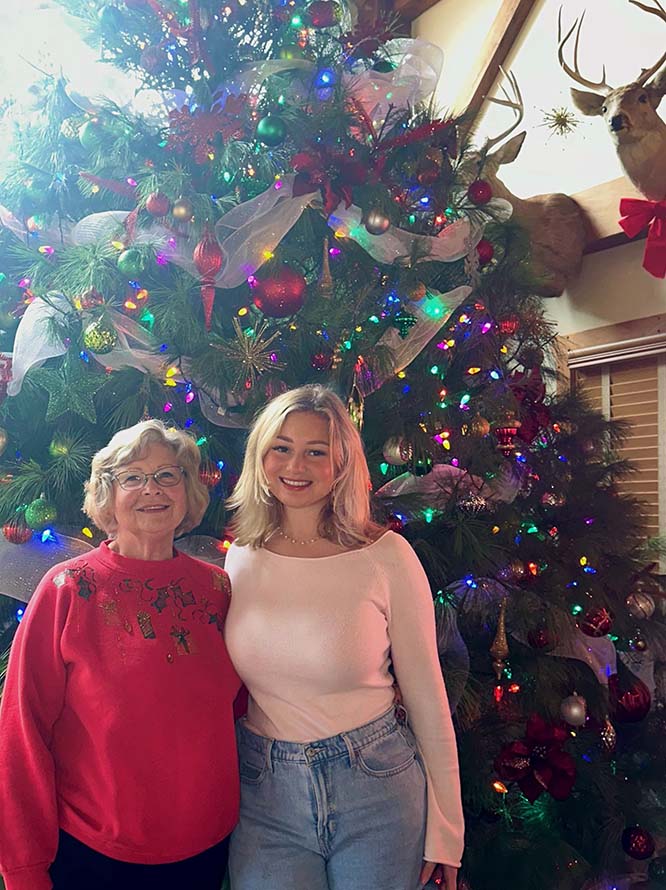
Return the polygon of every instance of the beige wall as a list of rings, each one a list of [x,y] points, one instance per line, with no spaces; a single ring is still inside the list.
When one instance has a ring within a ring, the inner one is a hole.
[[[642,64],[649,64],[663,51],[666,29],[648,20],[624,0],[539,0],[521,40],[507,62],[518,77],[525,101],[525,124],[528,134],[523,151],[515,163],[502,169],[502,179],[520,197],[551,191],[573,192],[616,177],[622,172],[600,119],[585,119],[572,137],[552,137],[542,125],[544,110],[570,102],[568,78],[558,68],[556,57],[557,11],[562,4],[564,20],[570,25],[586,5],[588,9],[581,45],[581,66],[592,79],[600,74],[602,62],[607,61],[609,81],[620,83],[633,78]],[[666,283],[649,275],[642,268],[643,241],[585,256],[581,274],[568,293],[546,302],[546,307],[563,335],[666,313]],[[436,95],[442,107],[463,110],[455,104],[479,62],[479,50],[503,0],[442,0],[414,22],[413,33],[441,46],[445,55],[444,72]],[[478,126],[479,139],[503,129],[507,125],[506,110],[488,107]]]

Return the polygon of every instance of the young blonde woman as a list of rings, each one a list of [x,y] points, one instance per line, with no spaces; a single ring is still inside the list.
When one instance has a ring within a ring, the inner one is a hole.
[[[432,878],[447,890],[454,890],[463,847],[463,824],[455,737],[437,653],[432,599],[427,578],[413,550],[403,538],[374,524],[369,515],[369,475],[361,440],[338,396],[321,386],[307,386],[279,395],[259,414],[250,434],[243,469],[232,498],[236,537],[225,562],[234,589],[225,632],[228,651],[250,694],[247,717],[239,725],[241,788],[241,817],[230,847],[231,890],[305,890],[414,890]],[[395,720],[392,668],[400,688],[409,724]]]

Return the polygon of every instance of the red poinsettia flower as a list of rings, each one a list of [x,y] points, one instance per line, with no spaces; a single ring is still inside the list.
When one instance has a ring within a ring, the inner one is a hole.
[[[494,767],[502,781],[516,781],[521,791],[529,801],[533,802],[546,790],[555,800],[563,800],[569,796],[575,781],[576,770],[574,758],[563,749],[563,745],[567,738],[567,730],[561,726],[548,723],[536,713],[528,719],[525,738],[505,745],[495,759]]]

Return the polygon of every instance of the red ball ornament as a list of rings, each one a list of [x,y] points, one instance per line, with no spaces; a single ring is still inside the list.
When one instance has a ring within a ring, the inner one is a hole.
[[[611,712],[616,722],[625,723],[637,723],[644,719],[650,711],[652,702],[650,691],[645,683],[637,677],[631,675],[631,680],[621,686],[619,676],[615,674],[609,677],[608,683]]]
[[[253,287],[253,303],[264,315],[274,318],[282,318],[292,316],[302,308],[307,285],[304,277],[287,266],[283,266],[271,277],[263,279],[257,279]]]
[[[162,48],[158,46],[148,46],[142,52],[140,56],[140,64],[143,69],[150,74],[156,75],[162,72],[167,67],[168,60],[166,55]]]
[[[476,247],[480,265],[486,265],[493,259],[494,253],[494,246],[488,239],[481,239],[478,243]]]
[[[167,196],[160,192],[152,192],[146,200],[146,209],[153,217],[163,217],[168,213],[171,207],[171,201]]]
[[[528,633],[528,643],[532,648],[542,650],[546,652],[550,651],[556,647],[558,643],[558,639],[545,627],[532,628]]]
[[[193,252],[193,260],[196,267],[201,276],[201,295],[204,309],[205,329],[210,330],[211,326],[213,307],[215,295],[215,278],[222,267],[224,256],[222,249],[215,235],[210,229],[206,229],[202,238],[196,246]]]
[[[402,532],[405,526],[405,522],[401,518],[394,513],[388,520],[388,527],[393,531],[397,533]]]
[[[201,464],[199,471],[199,479],[207,488],[211,489],[218,485],[222,479],[222,472],[218,465],[208,459]]]
[[[626,828],[622,834],[621,841],[624,852],[631,857],[638,860],[643,860],[648,859],[655,853],[655,843],[653,838],[647,830],[638,826]]]
[[[492,188],[487,181],[479,179],[471,183],[468,189],[467,194],[470,201],[477,206],[481,206],[487,204],[493,196]]]
[[[330,369],[333,358],[332,353],[323,351],[313,354],[310,358],[310,363],[313,368],[318,371],[324,371]]]
[[[586,613],[580,623],[580,628],[582,632],[588,636],[597,638],[607,635],[611,630],[613,623],[613,618],[610,612],[604,607],[600,607],[591,610]]]
[[[314,2],[310,3],[306,10],[312,27],[320,29],[334,26],[339,23],[341,13],[339,5],[331,0],[314,0]]]
[[[25,544],[32,538],[33,530],[23,523],[13,521],[3,525],[2,532],[6,540],[10,543],[18,545]]]

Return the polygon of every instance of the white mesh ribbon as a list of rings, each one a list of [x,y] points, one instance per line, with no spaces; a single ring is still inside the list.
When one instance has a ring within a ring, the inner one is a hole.
[[[65,296],[56,292],[50,292],[46,298],[37,298],[28,306],[17,329],[14,345],[12,368],[12,379],[8,385],[7,390],[9,396],[15,396],[20,392],[25,375],[30,368],[40,365],[49,358],[65,354],[67,347],[59,337],[54,334],[51,322],[61,315],[71,314],[74,310]]]
[[[421,261],[453,262],[463,258],[477,244],[481,237],[481,229],[473,232],[468,219],[460,219],[445,228],[436,236],[416,235],[391,225],[385,233],[372,236],[361,222],[362,214],[361,209],[353,204],[348,209],[341,203],[333,212],[329,218],[328,223],[339,236],[352,238],[378,262],[390,264],[397,260],[411,257],[416,247],[422,256]]]
[[[0,204],[0,226],[1,226],[9,231],[20,240],[25,239],[26,228],[24,223],[20,220],[7,208]]]
[[[10,543],[0,536],[0,594],[11,597],[23,602],[27,602],[45,573],[56,564],[81,555],[93,549],[93,545],[79,538],[57,533],[56,540],[43,542],[37,535],[21,546]]]
[[[361,106],[377,131],[381,129],[390,108],[401,110],[414,106],[424,101],[435,89],[443,68],[443,51],[438,47],[421,39],[399,38],[385,43],[385,50],[395,66],[394,71],[382,72],[369,69],[357,75],[344,75],[343,82],[349,95]]]

